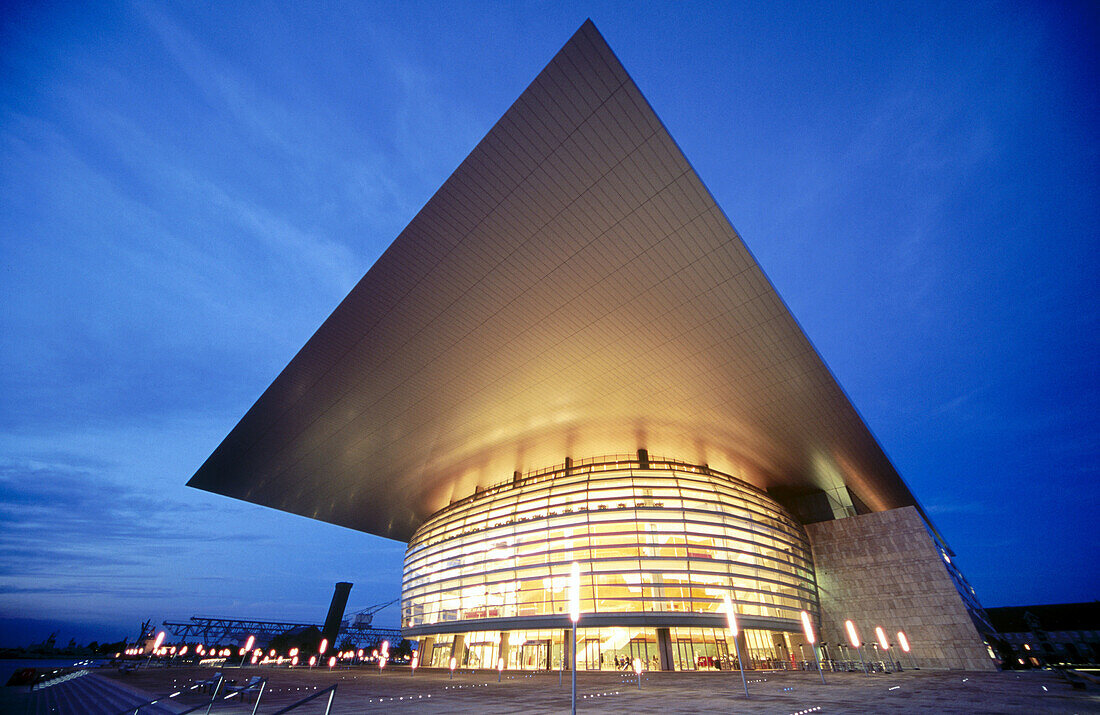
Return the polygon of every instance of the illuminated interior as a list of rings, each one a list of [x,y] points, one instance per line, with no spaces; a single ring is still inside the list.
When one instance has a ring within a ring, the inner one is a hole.
[[[472,632],[461,644],[477,661],[490,656],[480,653],[493,638],[512,631],[525,642],[529,636],[519,633],[555,626],[568,612],[567,580],[571,562],[581,563],[581,618],[598,626],[578,648],[578,658],[599,668],[598,651],[604,655],[656,640],[655,628],[666,625],[717,626],[724,593],[728,592],[746,626],[778,631],[796,630],[799,611],[817,607],[809,546],[800,524],[761,490],[709,468],[666,459],[602,457],[531,474],[479,492],[438,512],[416,532],[406,552],[402,596],[402,628],[438,643],[455,639],[444,633]],[[506,655],[518,667],[535,666],[519,651]],[[544,665],[552,656],[553,648],[537,659]],[[715,644],[712,658],[726,657]],[[656,657],[647,650],[643,661]]]

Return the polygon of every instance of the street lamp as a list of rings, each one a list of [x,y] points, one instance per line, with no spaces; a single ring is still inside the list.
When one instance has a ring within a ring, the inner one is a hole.
[[[633,663],[634,669],[637,677],[637,681],[638,689],[640,690],[641,675],[642,671],[642,666],[640,658],[634,658]]]
[[[450,674],[450,679],[453,680],[453,676],[457,663],[456,657],[451,657],[449,664]]]
[[[823,684],[825,684],[824,674],[823,673],[815,644],[816,639],[810,619],[809,615],[804,609],[800,615],[805,636],[813,651],[816,665]]]
[[[857,652],[861,660],[861,664],[866,674],[869,674],[868,670],[861,651],[859,638],[854,623],[850,620],[845,620],[845,626],[849,640],[852,646]]]
[[[580,618],[580,566],[578,562],[573,562],[571,566],[569,603],[572,626],[573,643],[571,650],[572,687],[571,700],[571,709],[572,715],[576,715],[576,662],[577,624]]]
[[[898,631],[897,635],[899,644],[903,652],[909,657],[912,669],[920,669],[915,666],[907,637],[903,631]]]
[[[255,635],[249,635],[245,645],[241,654],[242,656],[240,667],[243,669],[247,655],[252,649],[255,642]]]
[[[735,651],[742,680],[746,698],[750,697],[749,696],[743,662],[740,651],[738,638],[739,632],[735,610],[728,592],[723,594],[724,606],[727,616],[727,625],[734,639]]]
[[[876,637],[880,646],[882,649],[884,658],[886,657],[889,649],[889,644],[885,632],[881,626],[876,626],[875,629]],[[888,665],[893,665],[892,661],[887,661]]]
[[[419,651],[414,651],[412,655],[411,664],[411,676],[415,676],[415,671],[418,665],[419,659]]]

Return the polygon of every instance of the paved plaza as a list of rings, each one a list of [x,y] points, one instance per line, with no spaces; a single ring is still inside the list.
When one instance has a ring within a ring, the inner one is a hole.
[[[815,672],[750,672],[747,701],[737,672],[675,673],[659,672],[643,674],[640,690],[634,677],[606,672],[578,673],[578,711],[646,713],[850,713],[913,712],[936,713],[1075,713],[1100,712],[1100,690],[1093,684],[1086,691],[1076,690],[1050,671],[988,673],[909,671],[893,674],[827,673],[824,686]],[[226,670],[227,677],[243,682],[257,673],[268,678],[268,688],[260,703],[259,713],[273,713],[312,692],[337,684],[333,713],[356,713],[376,711],[512,713],[567,713],[570,704],[569,673],[565,673],[560,687],[557,673],[506,673],[498,684],[496,672],[456,672],[452,680],[446,671],[395,669],[381,674],[371,669],[327,670],[246,668]],[[105,672],[117,683],[155,695],[169,693],[211,676],[210,668],[170,668],[127,673]],[[214,712],[251,712],[252,706],[231,701],[215,705]],[[323,712],[323,698],[296,711],[304,714]],[[203,697],[196,694],[177,697],[183,707],[198,704]]]

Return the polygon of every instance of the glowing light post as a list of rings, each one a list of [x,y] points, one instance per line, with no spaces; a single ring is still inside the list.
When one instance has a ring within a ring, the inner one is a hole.
[[[907,655],[913,669],[920,669],[915,666],[908,641],[906,636],[903,631],[898,631],[897,636],[899,645],[902,651]]]
[[[411,677],[415,675],[415,671],[418,665],[419,657],[419,651],[414,651],[412,655],[411,664]]]
[[[859,655],[865,674],[870,674],[868,670],[861,651],[859,638],[854,623],[850,620],[845,620],[845,626],[848,637],[852,647],[856,650]]]
[[[642,667],[641,660],[638,658],[634,658],[633,663],[634,669],[637,677],[637,681],[638,689],[640,690]]]
[[[456,657],[452,657],[449,663],[450,677],[449,679],[453,680],[453,676],[457,663]]]
[[[884,658],[888,657],[889,644],[885,633],[881,626],[876,626],[875,631],[877,640],[882,650],[883,656]],[[894,662],[886,661],[887,665],[892,666]]]
[[[379,674],[381,675],[388,659],[389,651],[388,653],[389,641],[385,640],[382,644],[381,652],[379,656]]]
[[[319,656],[323,657],[327,649],[328,643],[327,639],[322,638],[319,645],[318,654]]]
[[[312,670],[312,667],[316,664],[317,660],[317,657],[318,656],[314,655],[310,657],[309,662],[309,670]]]
[[[815,644],[816,639],[810,619],[809,614],[805,611],[801,611],[800,615],[805,636],[810,645],[815,657],[815,663],[823,684],[825,684],[823,671]]]
[[[504,667],[504,658],[500,657],[497,664],[498,668],[498,683],[500,683],[502,679],[502,675]]]
[[[570,583],[570,619],[573,625],[572,630],[571,669],[572,684],[571,693],[571,715],[576,715],[576,658],[577,626],[580,616],[580,564],[574,561],[571,566]]]
[[[158,650],[166,635],[164,631],[158,633],[156,638],[147,663],[148,664],[153,656]]]
[[[247,654],[251,651],[255,641],[254,635],[249,635],[244,648],[241,653],[242,656],[241,661],[240,668],[243,668],[245,664],[245,659],[247,658]]]
[[[735,651],[737,658],[746,698],[749,698],[749,693],[738,641],[739,630],[735,610],[728,592],[723,594],[724,606],[727,616],[727,625],[734,639]]]

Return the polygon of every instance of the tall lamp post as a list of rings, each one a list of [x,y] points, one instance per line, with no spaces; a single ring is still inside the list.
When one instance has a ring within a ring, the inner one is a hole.
[[[800,615],[805,636],[813,652],[815,660],[815,664],[819,672],[823,684],[825,684],[824,674],[820,662],[815,644],[816,639],[810,619],[809,614],[805,611],[801,611]]]
[[[907,655],[913,669],[920,669],[915,666],[909,643],[906,636],[903,631],[898,631],[897,636],[899,645],[903,652]]]
[[[880,646],[882,649],[884,659],[888,656],[889,644],[885,632],[881,626],[876,626],[875,629],[876,637]],[[893,665],[892,660],[886,662],[889,667]]]
[[[243,650],[242,653],[242,657],[240,667],[243,668],[245,664],[245,661],[251,651],[255,641],[254,635],[249,635]]]
[[[737,659],[746,698],[750,697],[742,659],[740,651],[738,638],[739,632],[735,610],[728,592],[723,594],[724,606],[727,616],[727,620],[728,628],[733,637]]]
[[[570,596],[569,600],[570,610],[570,618],[572,625],[571,672],[572,683],[571,690],[571,715],[576,715],[576,681],[577,677],[576,666],[577,623],[580,617],[580,564],[574,561],[571,566],[570,583]]]
[[[869,674],[860,646],[859,638],[854,623],[850,620],[845,620],[845,626],[848,637],[852,647],[856,650],[859,655],[865,674]]]

